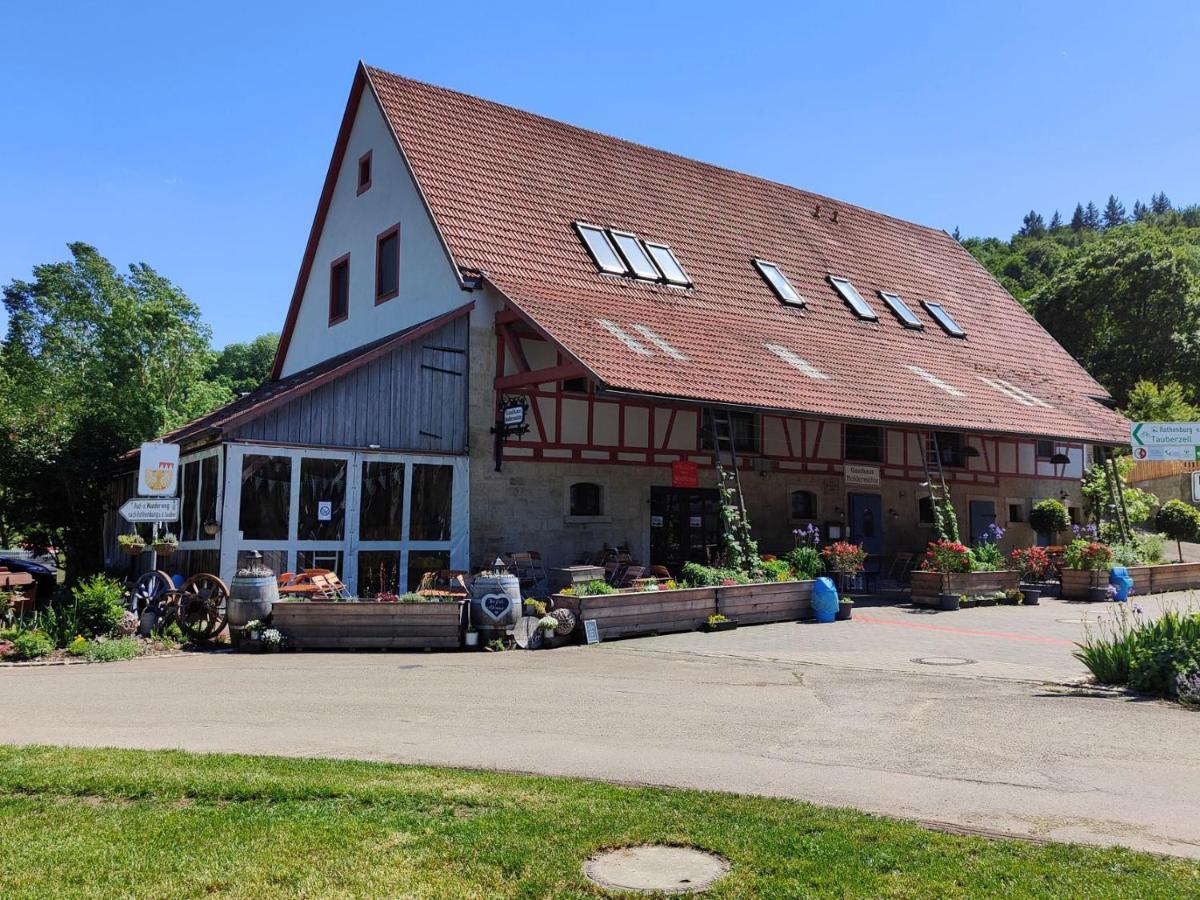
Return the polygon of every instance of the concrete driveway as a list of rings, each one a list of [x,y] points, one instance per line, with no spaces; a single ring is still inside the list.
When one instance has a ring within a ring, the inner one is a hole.
[[[1054,601],[1036,609],[998,607],[935,615],[862,607],[850,624],[760,626],[717,635],[684,634],[533,653],[196,655],[100,665],[0,669],[5,708],[0,741],[346,757],[490,768],[784,796],[968,828],[1200,856],[1200,715],[1166,704],[1065,687],[1054,682],[1081,674],[1068,645],[1085,627],[1069,620],[1096,615],[1099,609]],[[973,665],[929,666],[911,662],[914,657],[956,657],[978,660]]]

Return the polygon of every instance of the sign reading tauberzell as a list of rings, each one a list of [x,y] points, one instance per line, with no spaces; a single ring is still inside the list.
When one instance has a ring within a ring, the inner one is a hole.
[[[120,515],[130,523],[167,522],[177,521],[179,517],[179,498],[173,497],[164,498],[133,498],[127,501],[119,510]]]
[[[1200,460],[1200,423],[1172,423],[1136,422],[1131,425],[1131,442],[1134,460]]]

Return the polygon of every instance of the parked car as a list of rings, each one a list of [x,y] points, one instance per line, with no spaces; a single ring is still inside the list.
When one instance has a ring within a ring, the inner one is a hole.
[[[37,587],[37,596],[40,601],[50,598],[56,592],[58,584],[57,571],[52,567],[30,560],[16,557],[0,556],[0,568],[7,568],[9,571],[27,573],[33,576]]]

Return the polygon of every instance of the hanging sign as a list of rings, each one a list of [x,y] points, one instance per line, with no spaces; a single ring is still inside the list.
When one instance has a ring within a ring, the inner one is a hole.
[[[127,521],[131,523],[174,522],[179,520],[180,498],[172,497],[165,498],[132,498],[120,507],[119,514]]]
[[[675,461],[671,463],[672,475],[672,487],[681,488],[695,488],[699,486],[698,471],[698,463],[687,461]]]
[[[651,528],[658,528],[663,527],[664,523],[664,518],[660,515],[651,515]]]
[[[843,469],[844,480],[847,485],[878,487],[880,483],[880,468],[875,466],[847,463]]]
[[[179,445],[157,442],[142,443],[140,450],[137,489],[139,496],[174,496],[177,488],[179,461]]]

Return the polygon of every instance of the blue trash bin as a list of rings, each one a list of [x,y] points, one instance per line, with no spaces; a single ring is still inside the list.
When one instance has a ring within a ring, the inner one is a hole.
[[[1127,601],[1131,590],[1133,586],[1133,579],[1128,573],[1127,567],[1123,566],[1115,566],[1110,569],[1109,584],[1116,589],[1116,593],[1115,600],[1119,602]]]
[[[816,578],[812,593],[812,606],[815,618],[818,623],[826,623],[835,621],[839,606],[839,599],[837,590],[832,580],[827,577]]]

